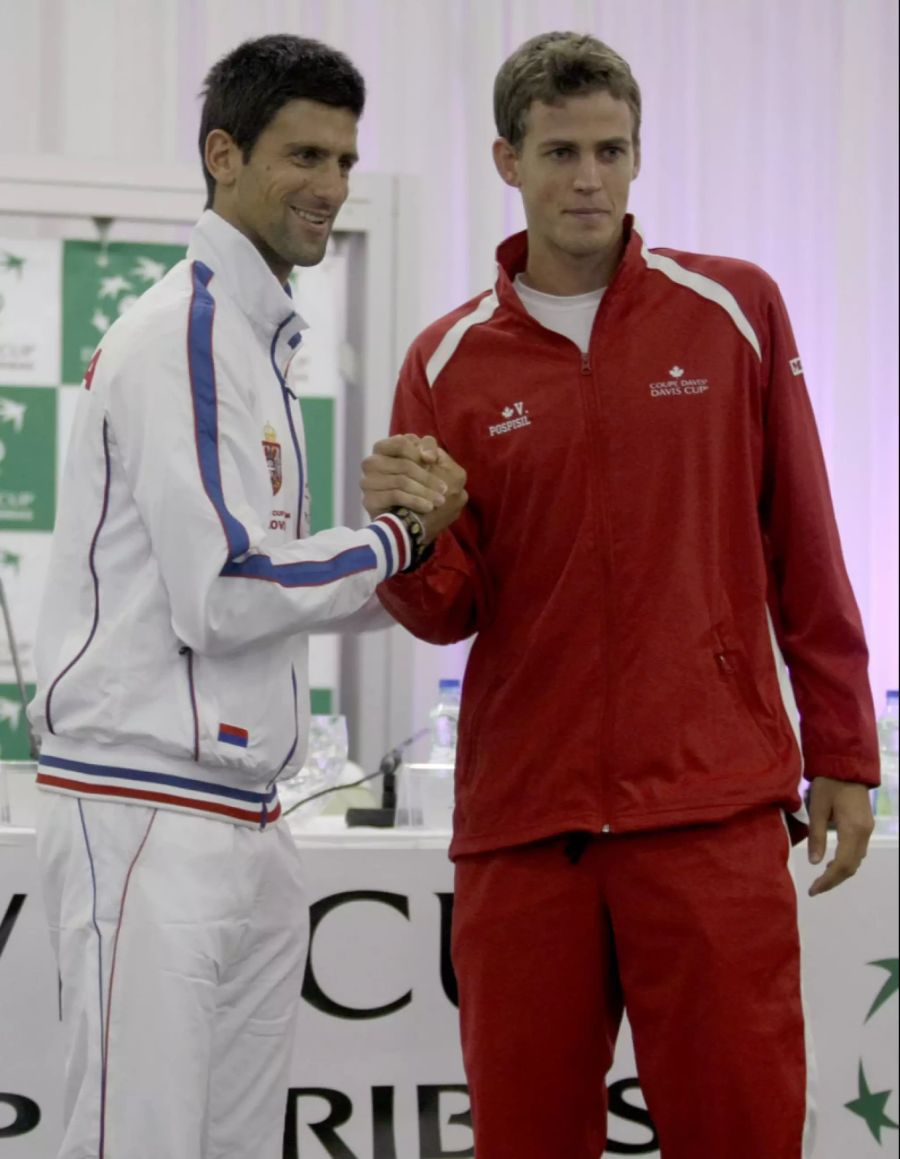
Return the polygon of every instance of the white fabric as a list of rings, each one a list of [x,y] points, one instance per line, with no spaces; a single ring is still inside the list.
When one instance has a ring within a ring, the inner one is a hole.
[[[721,284],[706,276],[687,269],[668,256],[657,253],[651,253],[645,240],[642,249],[642,255],[648,267],[661,272],[672,281],[687,288],[722,307],[732,320],[739,331],[751,346],[756,355],[757,359],[761,359],[761,349],[759,339],[733,294]],[[638,230],[643,240],[643,230]]]
[[[576,344],[583,353],[587,353],[596,312],[604,293],[602,289],[579,295],[561,296],[544,293],[527,285],[520,274],[514,279],[514,286],[527,312],[543,326],[560,334]]]
[[[187,257],[113,325],[101,342],[89,388],[82,391],[67,460],[35,650],[38,685],[30,716],[43,740],[41,784],[56,791],[139,798],[165,808],[228,809],[230,819],[265,824],[264,809],[275,806],[273,780],[296,772],[304,760],[308,717],[307,630],[334,627],[369,603],[377,585],[412,557],[403,522],[387,513],[359,531],[339,526],[309,536],[304,481],[308,471],[300,413],[283,380],[304,324],[251,241],[210,210],[194,229]],[[269,795],[267,801],[245,800],[247,790]]]
[[[458,320],[445,335],[427,364],[426,375],[429,386],[433,387],[437,378],[455,352],[466,333],[472,327],[487,321],[498,307],[497,294],[492,290],[467,314]]]
[[[141,806],[76,800],[53,794],[40,794],[38,845],[44,901],[63,983],[62,1006],[66,1042],[65,1135],[58,1159],[145,1159],[150,1154],[177,1159],[280,1159],[288,1076],[307,939],[307,909],[298,853],[284,821],[265,832]]]

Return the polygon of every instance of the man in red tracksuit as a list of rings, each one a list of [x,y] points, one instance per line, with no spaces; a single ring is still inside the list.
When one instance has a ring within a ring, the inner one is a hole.
[[[393,430],[431,437],[468,473],[469,505],[420,568],[382,583],[378,594],[397,619],[423,640],[447,644],[477,633],[467,668],[460,721],[455,824],[456,900],[453,942],[478,1159],[598,1159],[606,1140],[605,1081],[623,1008],[628,1010],[641,1082],[665,1159],[797,1159],[812,1153],[795,891],[788,869],[789,835],[803,836],[807,820],[798,791],[802,764],[811,783],[810,858],[822,859],[828,823],[838,828],[838,852],[812,889],[819,894],[856,872],[873,826],[867,789],[877,782],[878,756],[862,626],[844,566],[802,367],[778,288],[762,270],[742,261],[650,248],[625,208],[639,164],[640,94],[626,62],[593,38],[555,33],[529,40],[503,65],[495,86],[496,169],[523,196],[528,230],[500,245],[496,286],[425,329],[408,352],[397,389]],[[802,721],[799,746],[783,705],[778,672],[786,660]],[[416,452],[415,439],[395,436],[377,447],[371,465]]]

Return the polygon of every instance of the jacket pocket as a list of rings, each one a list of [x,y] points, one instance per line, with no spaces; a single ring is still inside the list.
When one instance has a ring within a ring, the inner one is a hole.
[[[193,655],[191,670],[198,739],[198,758],[201,763],[250,770],[267,781],[288,765],[296,749],[299,731],[297,685],[288,648],[273,649],[271,644],[243,654],[239,666],[230,658]]]
[[[199,721],[194,676],[194,655],[192,649],[186,645],[181,645],[178,653],[184,658],[188,688],[192,726],[192,758],[195,762],[199,761],[200,740],[199,735]]]
[[[716,628],[714,632],[716,647],[714,658],[720,677],[729,689],[734,700],[745,716],[749,717],[773,759],[777,759],[778,755],[768,723],[770,719],[744,653],[730,645],[720,628]]]

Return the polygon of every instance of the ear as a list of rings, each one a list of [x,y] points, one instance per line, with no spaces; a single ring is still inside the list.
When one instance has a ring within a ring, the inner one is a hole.
[[[637,146],[634,150],[634,156],[632,180],[636,179],[639,175],[641,164],[641,155],[640,146]]]
[[[204,158],[207,168],[218,186],[229,188],[235,184],[243,163],[242,153],[230,135],[223,129],[214,129],[207,136],[204,149]]]
[[[497,138],[493,144],[492,150],[494,163],[498,173],[503,181],[508,185],[517,189],[521,184],[518,173],[518,163],[519,159],[517,150],[504,138]]]

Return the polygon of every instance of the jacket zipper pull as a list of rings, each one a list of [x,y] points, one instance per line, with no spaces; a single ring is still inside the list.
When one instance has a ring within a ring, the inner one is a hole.
[[[586,352],[581,352],[581,372],[583,375],[587,375],[591,373],[590,355]]]
[[[725,653],[716,653],[716,659],[722,671],[730,675],[733,671],[732,667]]]

